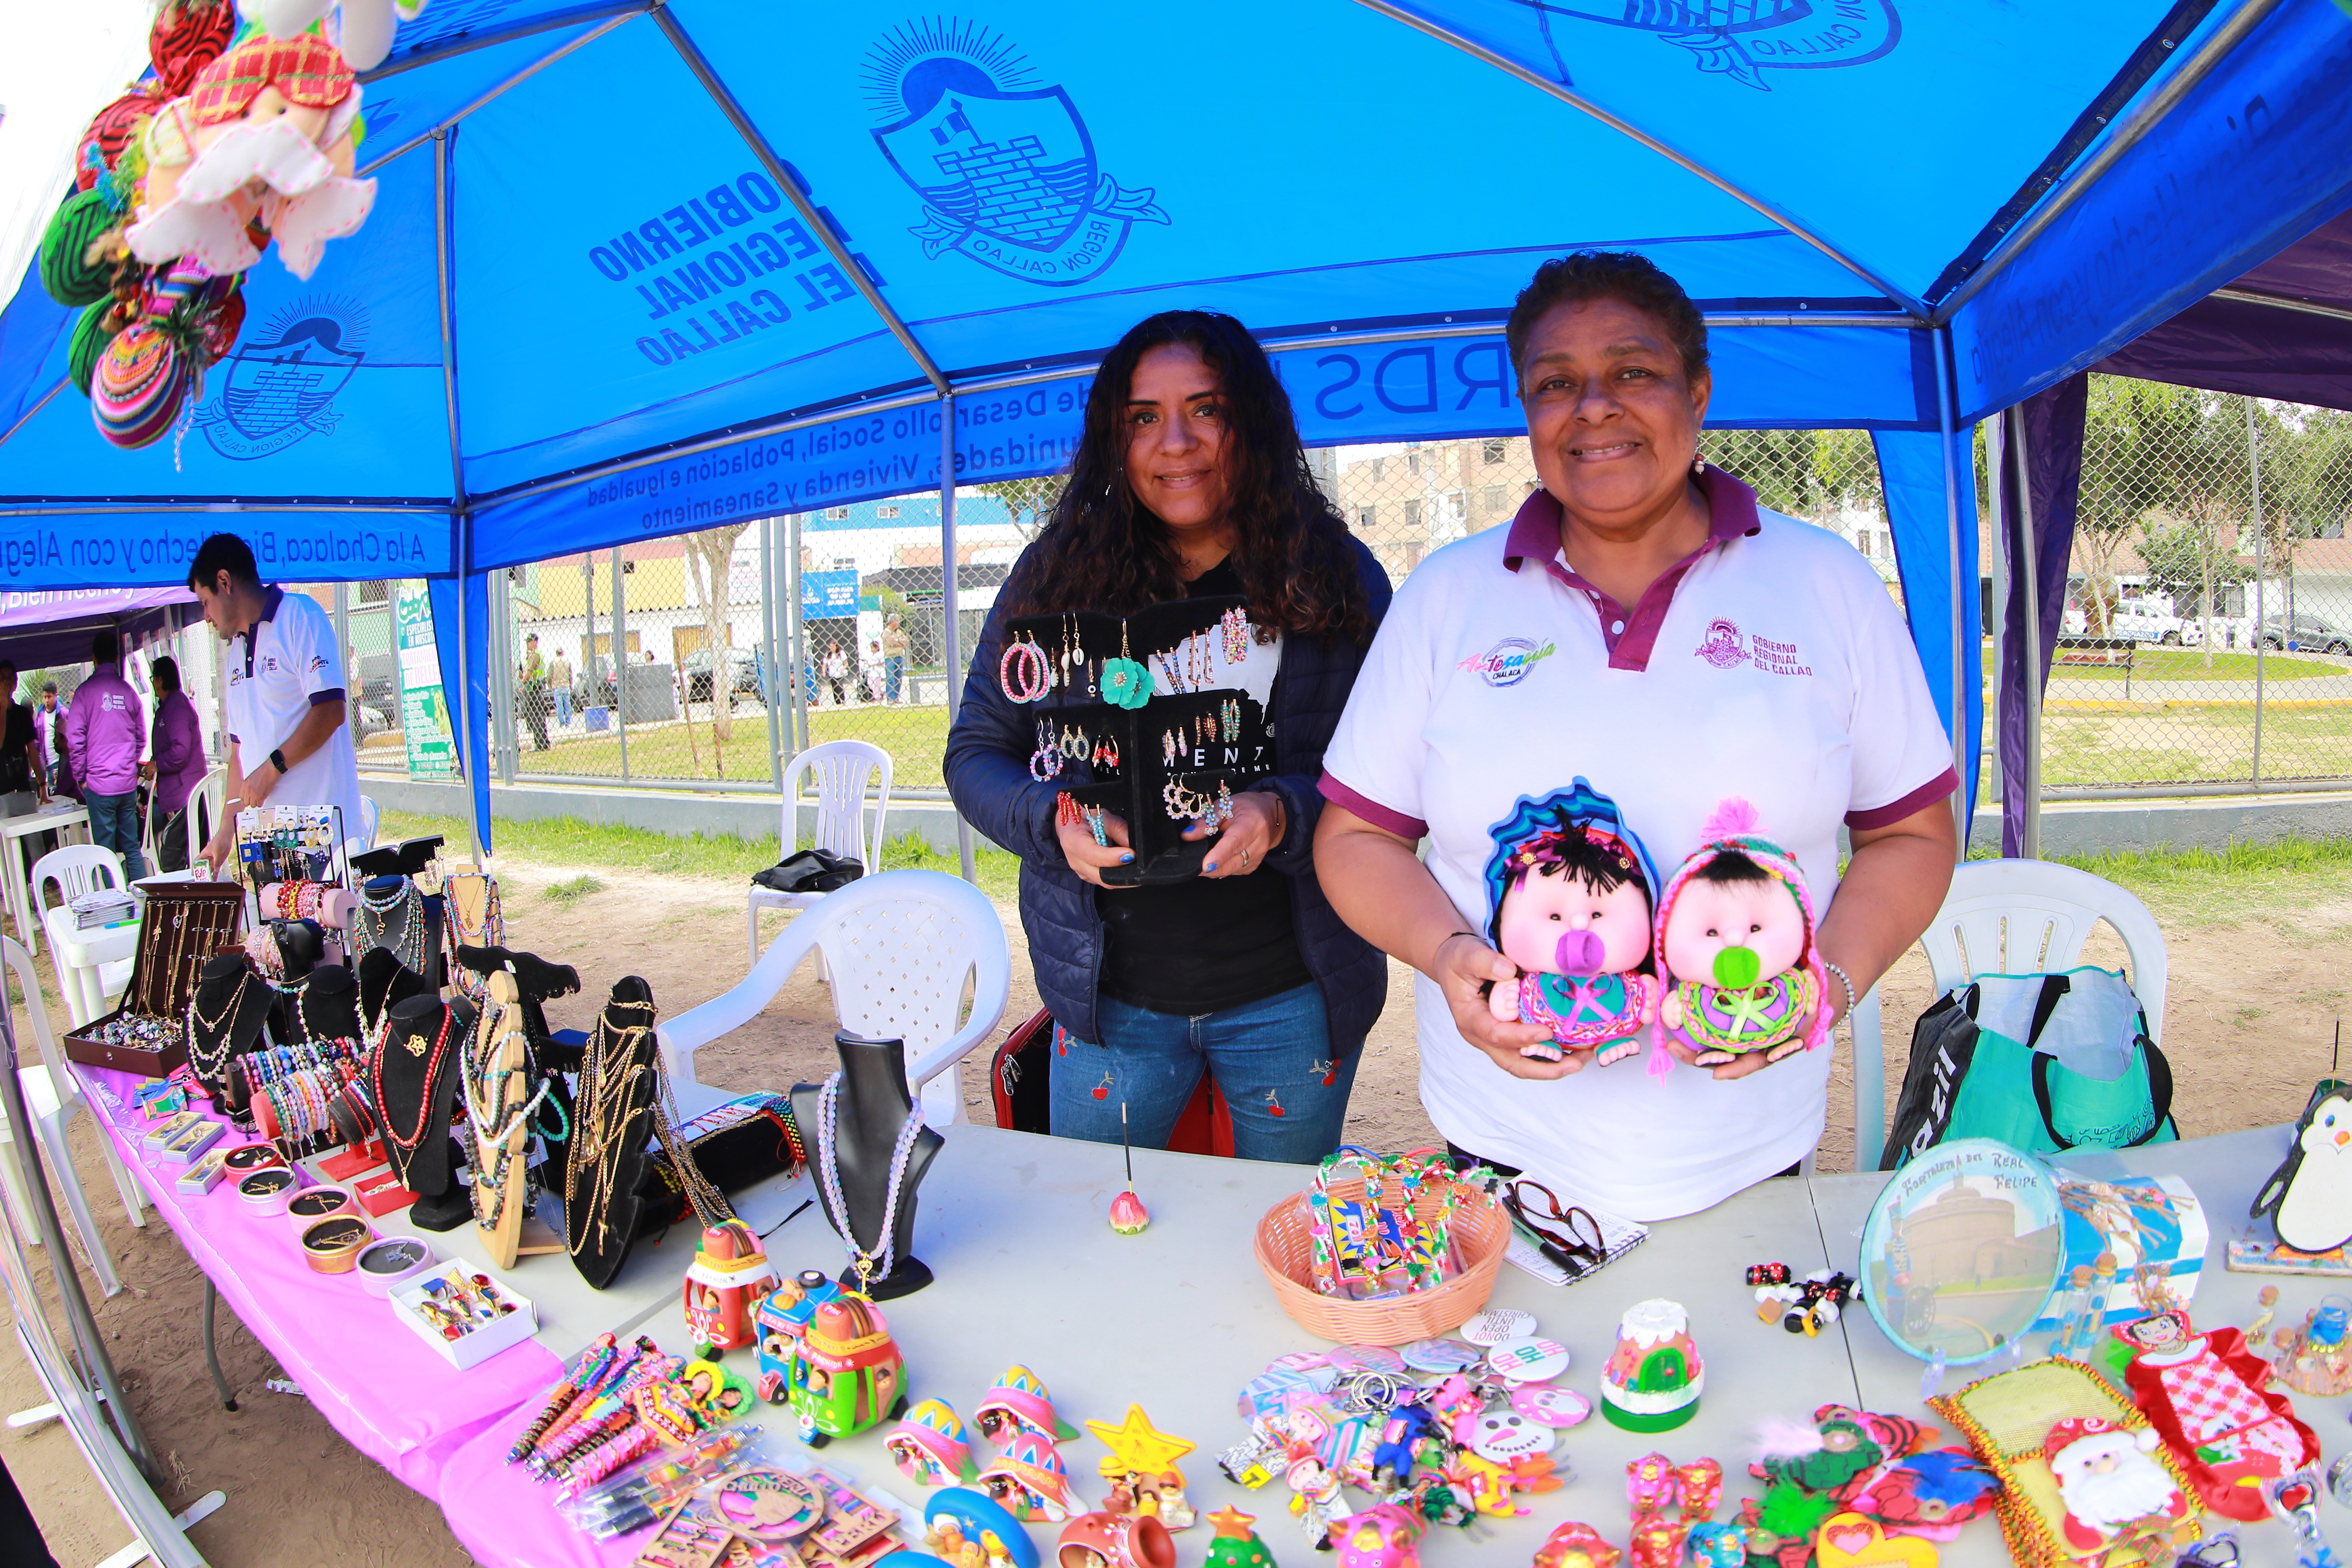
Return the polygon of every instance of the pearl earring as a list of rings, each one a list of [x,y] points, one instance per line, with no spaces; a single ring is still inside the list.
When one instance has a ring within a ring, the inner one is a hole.
[[[1703,475],[1705,468],[1705,461],[1703,455],[1695,452],[1692,466],[1692,472],[1694,476]]]

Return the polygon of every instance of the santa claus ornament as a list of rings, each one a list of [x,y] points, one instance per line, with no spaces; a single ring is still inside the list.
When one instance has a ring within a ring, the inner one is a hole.
[[[2161,1446],[2159,1434],[2085,1365],[2053,1357],[1976,1381],[1954,1396],[1933,1398],[1928,1404],[1964,1433],[1977,1457],[2003,1484],[1995,1509],[2012,1558],[2020,1568],[2061,1568],[2071,1562],[2085,1568],[2133,1568],[2137,1564],[2170,1564],[2178,1549],[2197,1539],[2196,1519],[2201,1511],[2179,1462]]]

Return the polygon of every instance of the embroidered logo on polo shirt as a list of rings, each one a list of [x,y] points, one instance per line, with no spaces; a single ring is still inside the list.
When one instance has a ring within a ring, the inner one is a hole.
[[[1526,638],[1511,637],[1503,639],[1484,653],[1470,655],[1460,662],[1459,670],[1476,674],[1492,687],[1508,687],[1524,680],[1535,664],[1553,654],[1557,644],[1548,641],[1540,645]]]
[[[1747,661],[1748,654],[1741,644],[1741,634],[1737,623],[1727,619],[1716,619],[1708,624],[1704,642],[1695,652],[1696,656],[1704,659],[1717,669],[1730,669]]]

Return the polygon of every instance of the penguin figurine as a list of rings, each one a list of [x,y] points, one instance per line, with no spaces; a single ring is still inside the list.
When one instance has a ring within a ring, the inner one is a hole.
[[[2271,1212],[2279,1239],[2288,1248],[2305,1253],[2326,1253],[2352,1243],[2352,1092],[2341,1084],[2331,1084],[2306,1112],[2295,1147],[2260,1190],[2252,1213]]]

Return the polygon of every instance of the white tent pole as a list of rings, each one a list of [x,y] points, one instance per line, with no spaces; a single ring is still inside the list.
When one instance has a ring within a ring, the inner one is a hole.
[[[1948,525],[1948,566],[1950,592],[1948,608],[1950,659],[1949,682],[1952,756],[1958,786],[1953,796],[1958,859],[1965,861],[1968,852],[1969,800],[1977,761],[1969,746],[1969,716],[1965,706],[1967,685],[1964,663],[1965,593],[1976,592],[1976,584],[1961,582],[1960,517],[1957,472],[1955,415],[1949,359],[1950,330],[1948,326],[1935,330],[1932,345],[1937,377],[1938,417]]]
[[[948,714],[951,731],[960,709],[963,668],[960,632],[958,547],[956,517],[955,409],[953,390],[943,391],[940,402],[941,426],[941,471],[940,481],[944,642],[943,653]],[[955,816],[961,875],[963,879],[977,885],[971,825],[959,808]]]

